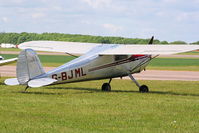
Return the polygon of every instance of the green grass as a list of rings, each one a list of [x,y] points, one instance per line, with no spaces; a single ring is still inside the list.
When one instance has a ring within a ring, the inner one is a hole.
[[[45,66],[51,66],[56,67],[61,65],[71,60],[75,59],[75,57],[69,56],[65,55],[67,56],[61,55],[39,55],[39,57],[44,67]],[[5,59],[14,58],[18,56],[19,55],[13,54],[1,54],[1,57],[2,55]]]
[[[149,69],[158,70],[184,70],[195,71],[199,71],[199,59],[197,58],[156,58],[154,59],[150,62],[150,63],[147,68]]]
[[[6,59],[13,58],[15,58],[19,55],[13,54],[0,54],[2,56]]]
[[[150,133],[198,133],[199,129],[199,98],[199,82],[165,81],[140,81],[140,82],[148,85],[151,89],[151,93],[139,93],[137,87],[129,80],[112,80],[112,92],[100,92],[100,86],[106,80],[99,80],[97,81],[76,83],[29,89],[26,93],[22,92],[25,87],[19,86],[6,86],[0,83],[0,126],[1,132],[15,133],[32,132],[42,133],[49,132],[47,133],[64,132],[85,133],[110,132],[117,133],[121,132]],[[5,79],[0,79],[1,83]]]
[[[180,53],[180,55],[199,55],[199,51],[192,51],[190,52]]]
[[[0,48],[0,51],[22,51],[20,49],[14,48]]]

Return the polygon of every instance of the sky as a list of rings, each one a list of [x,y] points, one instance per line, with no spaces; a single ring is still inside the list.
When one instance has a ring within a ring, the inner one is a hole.
[[[95,35],[100,36],[116,36],[132,38],[149,38],[152,36],[162,41],[176,41],[180,40],[188,42],[194,42],[199,41],[199,0],[0,0],[0,32],[33,32],[37,33],[50,32],[73,34]]]

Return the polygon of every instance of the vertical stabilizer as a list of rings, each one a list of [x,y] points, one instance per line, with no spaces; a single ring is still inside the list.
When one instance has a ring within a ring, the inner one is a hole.
[[[43,68],[37,55],[36,52],[31,49],[26,49],[22,51],[21,52],[18,57],[17,66],[17,79],[20,84],[27,84],[27,82],[35,77],[45,73]]]

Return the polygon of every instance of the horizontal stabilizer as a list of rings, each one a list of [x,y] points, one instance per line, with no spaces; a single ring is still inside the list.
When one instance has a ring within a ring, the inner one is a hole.
[[[40,87],[44,86],[49,85],[57,81],[57,80],[49,78],[41,78],[39,79],[34,79],[29,81],[28,84],[29,87],[34,87],[32,88]]]
[[[10,78],[12,79],[7,79],[3,82],[7,85],[14,86],[15,85],[19,85],[19,83],[17,79],[18,78]]]

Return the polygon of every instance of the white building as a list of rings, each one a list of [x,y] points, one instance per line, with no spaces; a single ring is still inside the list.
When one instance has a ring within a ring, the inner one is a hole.
[[[15,48],[17,47],[13,44],[8,44],[2,43],[0,46],[0,47],[5,48]]]

